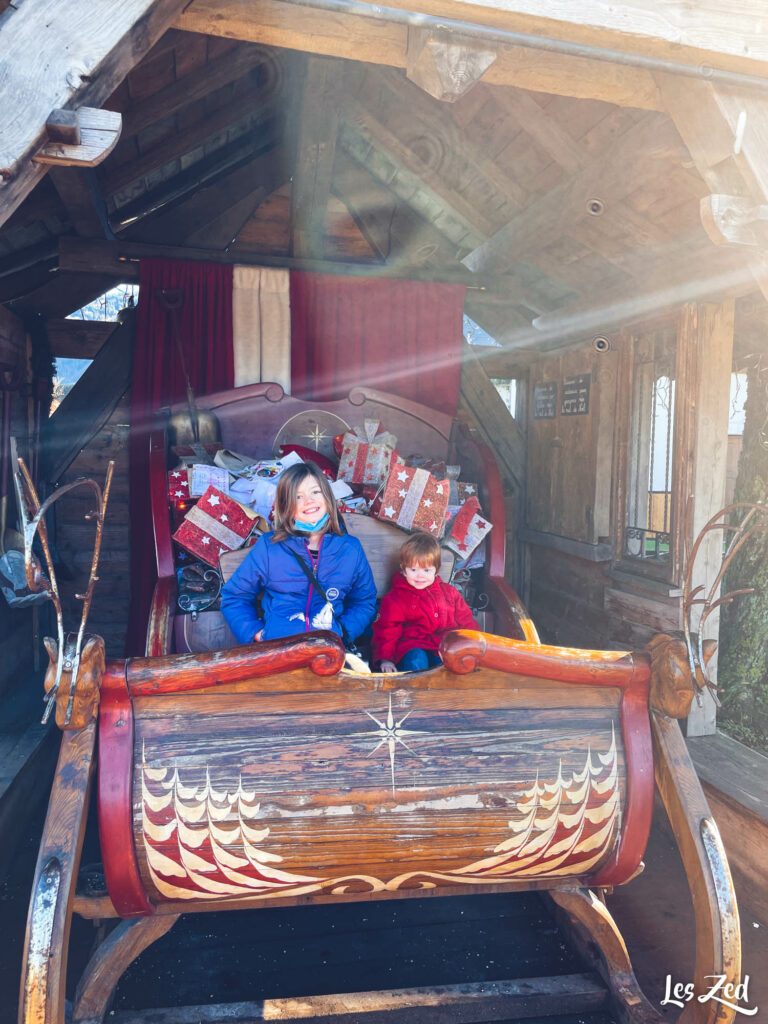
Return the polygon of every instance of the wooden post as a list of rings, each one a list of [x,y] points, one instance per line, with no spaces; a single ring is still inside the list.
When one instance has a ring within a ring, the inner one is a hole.
[[[727,462],[728,428],[734,323],[734,300],[729,300],[720,305],[708,304],[699,306],[698,325],[698,373],[693,396],[696,413],[695,443],[692,473],[692,492],[694,496],[692,532],[693,538],[714,513],[724,506]],[[722,534],[714,531],[705,539],[693,570],[692,586],[711,584],[718,571],[722,557]],[[702,694],[703,707],[694,702],[688,721],[688,736],[714,734],[716,725],[715,704],[708,690]],[[719,613],[717,609],[707,620],[705,637],[717,639],[719,630]],[[717,677],[716,654],[709,666],[710,677],[715,681]]]

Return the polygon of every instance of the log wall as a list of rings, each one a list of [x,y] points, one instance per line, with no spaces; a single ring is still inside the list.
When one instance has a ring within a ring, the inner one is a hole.
[[[6,695],[32,668],[33,635],[33,613],[31,608],[11,608],[4,598],[0,596],[0,696]],[[5,376],[9,380],[13,368],[21,367],[24,384],[30,379],[27,336],[22,323],[17,317],[0,305],[0,369],[6,371]],[[0,392],[0,424],[4,409],[4,401],[11,400],[11,434],[19,441],[19,454],[28,458],[28,438],[31,432],[29,400],[16,389],[8,397]],[[9,476],[7,525],[11,527],[16,526],[16,506],[12,483]]]
[[[93,478],[102,486],[109,460],[114,459],[116,463],[107,511],[96,587],[86,630],[104,636],[108,658],[123,656],[130,596],[130,579],[128,443],[130,424],[130,392],[127,392],[103,427],[77,456],[61,479],[62,484],[83,476]],[[63,568],[59,580],[63,600],[65,628],[76,629],[83,605],[74,597],[86,586],[92,556],[95,527],[83,517],[93,506],[91,492],[84,488],[65,495],[57,505],[57,545]],[[65,580],[65,572],[72,577]]]

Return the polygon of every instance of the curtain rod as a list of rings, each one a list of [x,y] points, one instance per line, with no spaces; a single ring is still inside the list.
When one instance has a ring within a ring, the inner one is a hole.
[[[463,284],[467,290],[488,291],[488,285],[468,283],[461,274],[451,275],[449,271],[435,277],[410,267],[387,267],[383,265],[324,263],[318,260],[302,259],[246,252],[240,252],[236,254],[191,249],[169,254],[165,247],[149,245],[145,247],[140,243],[129,243],[129,247],[145,249],[146,257],[215,262],[232,265],[255,266],[328,274],[389,279],[419,280],[432,283]],[[122,263],[139,263],[142,257],[140,253],[126,254],[125,249],[121,244],[122,252],[118,253],[117,260]]]
[[[731,85],[763,90],[768,90],[768,78],[701,65],[690,65],[670,60],[517,32],[513,30],[486,26],[480,24],[366,3],[362,0],[281,0],[281,2],[301,7],[309,7],[331,12],[354,15],[374,20],[398,23],[413,27],[424,28],[479,41],[515,45],[599,61],[634,66],[651,71],[659,71]]]

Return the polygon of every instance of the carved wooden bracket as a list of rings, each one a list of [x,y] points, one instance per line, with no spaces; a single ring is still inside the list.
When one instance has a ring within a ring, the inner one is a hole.
[[[468,92],[480,79],[496,58],[496,51],[472,42],[447,35],[439,35],[428,29],[409,27],[406,60],[406,74],[408,78],[436,99],[448,102],[453,102]]]
[[[81,107],[76,110],[58,109],[51,112],[45,125],[46,141],[32,159],[38,164],[76,166],[95,166],[102,162],[116,146],[122,129],[122,115],[117,112],[86,107]]]
[[[703,197],[700,201],[700,214],[702,223],[710,238],[715,244],[722,245],[726,244],[755,247],[768,247],[768,205],[755,204],[749,197],[716,194]]]

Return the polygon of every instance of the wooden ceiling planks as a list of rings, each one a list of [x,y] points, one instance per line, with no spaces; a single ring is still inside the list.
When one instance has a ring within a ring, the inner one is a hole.
[[[700,279],[734,276],[740,255],[716,259],[698,216],[698,199],[708,193],[669,117],[595,99],[585,100],[481,82],[455,103],[443,104],[424,93],[397,68],[323,58],[331,83],[347,68],[356,75],[335,96],[332,121],[340,123],[338,133],[311,113],[302,135],[290,101],[300,54],[247,45],[235,39],[173,30],[169,31],[115,92],[107,105],[124,110],[127,133],[96,175],[122,237],[154,243],[280,256],[302,252],[339,263],[348,261],[442,274],[460,268],[460,258],[483,276],[507,273],[491,294],[475,293],[470,301],[480,323],[518,341],[532,319],[560,316],[554,323],[582,322],[585,309],[627,303],[634,289],[663,289],[666,278],[687,287],[677,266],[689,259]],[[28,200],[30,215],[13,218],[28,247],[77,229],[76,206],[68,220],[47,183]],[[312,246],[297,249],[296,202],[311,161],[294,155],[303,138],[315,149],[336,138],[325,157],[320,190],[314,177],[308,186]],[[64,300],[65,291],[46,266],[37,274],[23,270],[6,282],[31,301],[44,300],[47,309]],[[1,233],[0,252],[22,249],[20,234]],[[600,216],[590,216],[585,205],[593,197],[605,206]],[[318,91],[310,81],[304,104],[319,103]],[[96,237],[93,217],[84,229]]]

